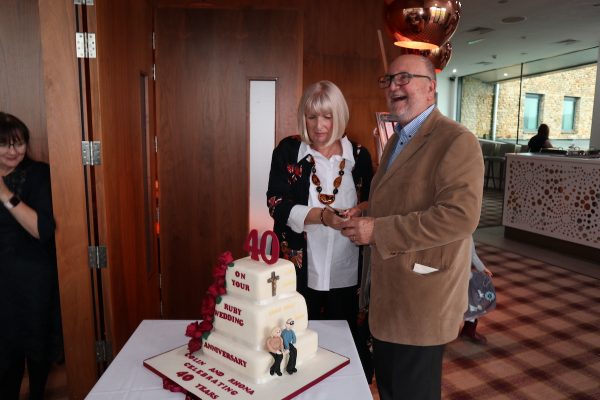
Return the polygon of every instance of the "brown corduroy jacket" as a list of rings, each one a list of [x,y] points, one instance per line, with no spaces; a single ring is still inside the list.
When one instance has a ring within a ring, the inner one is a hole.
[[[482,199],[484,167],[481,150],[477,138],[468,129],[444,116],[435,108],[386,172],[385,167],[397,139],[396,135],[388,143],[382,157],[380,167],[372,181],[368,215],[375,218],[374,231],[375,244],[370,246],[370,262],[363,270],[363,280],[370,278],[369,322],[373,336],[380,340],[402,344],[427,346],[447,343],[456,338],[467,307],[467,295],[470,264],[470,240],[479,220]],[[414,271],[416,264],[437,269],[433,273],[421,274]]]

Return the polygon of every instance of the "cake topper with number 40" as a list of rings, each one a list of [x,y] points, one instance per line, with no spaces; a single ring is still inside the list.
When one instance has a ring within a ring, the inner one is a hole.
[[[271,265],[276,263],[279,258],[279,240],[273,231],[266,231],[262,234],[259,242],[257,229],[252,229],[246,239],[243,249],[249,252],[252,259],[260,262],[259,255],[266,264]],[[271,255],[267,256],[267,243],[268,237],[271,237]]]

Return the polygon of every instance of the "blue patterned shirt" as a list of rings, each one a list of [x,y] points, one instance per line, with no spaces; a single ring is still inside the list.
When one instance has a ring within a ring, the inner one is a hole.
[[[390,157],[387,166],[388,170],[392,163],[402,150],[412,139],[425,120],[431,113],[436,105],[432,105],[424,111],[405,126],[403,128],[398,122],[394,127],[394,131],[399,137],[395,147]]]

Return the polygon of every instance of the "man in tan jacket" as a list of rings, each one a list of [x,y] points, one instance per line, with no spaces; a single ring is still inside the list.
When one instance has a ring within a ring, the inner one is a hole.
[[[370,285],[369,321],[374,341],[375,374],[381,399],[429,400],[441,398],[441,374],[444,345],[457,337],[467,305],[471,236],[478,223],[482,198],[484,169],[481,151],[476,137],[463,126],[443,116],[435,107],[436,79],[433,66],[426,58],[414,55],[405,55],[397,58],[390,66],[388,74],[379,79],[379,86],[384,89],[390,112],[397,117],[396,133],[387,144],[378,170],[372,182],[367,216],[350,218],[341,231],[357,245],[369,245],[363,276],[363,295],[368,297]]]

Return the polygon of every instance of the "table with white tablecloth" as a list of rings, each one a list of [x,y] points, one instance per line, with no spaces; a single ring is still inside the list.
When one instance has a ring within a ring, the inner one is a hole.
[[[190,321],[180,320],[144,320],[139,326],[85,399],[92,400],[182,400],[185,396],[180,393],[173,393],[163,389],[161,378],[143,366],[144,360],[182,345],[186,343],[185,330]],[[319,333],[319,346],[350,358],[349,364],[329,377],[299,395],[297,399],[324,400],[339,399],[356,400],[373,399],[370,391],[348,326],[345,321],[309,321],[309,327]]]

